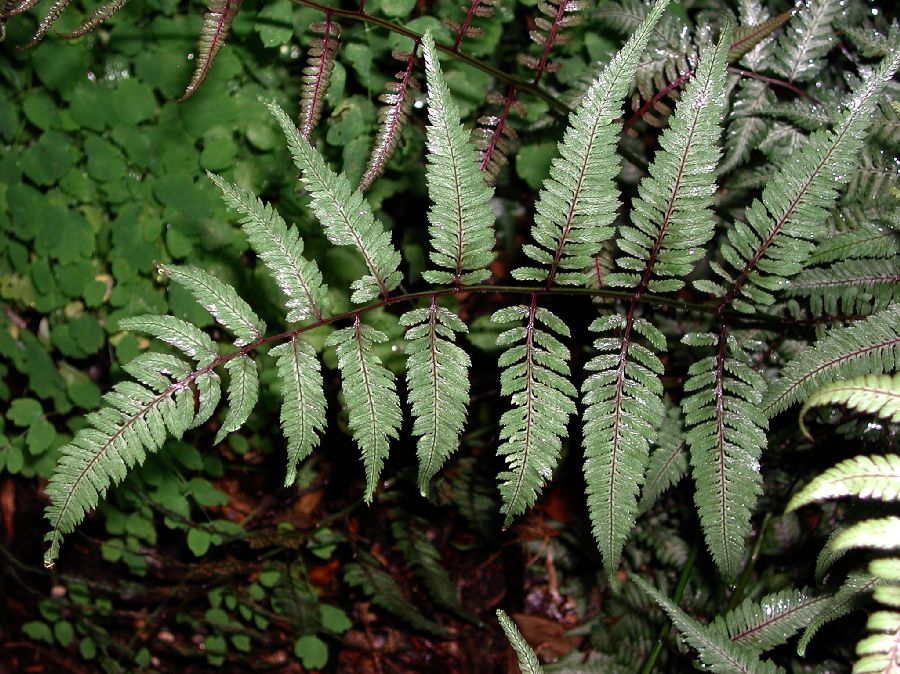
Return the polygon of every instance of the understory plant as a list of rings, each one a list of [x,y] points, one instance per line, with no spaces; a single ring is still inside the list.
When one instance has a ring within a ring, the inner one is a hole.
[[[741,1],[736,15],[705,12],[694,31],[662,1],[601,4],[602,21],[629,35],[624,45],[571,89],[566,126],[516,235],[497,243],[505,164],[519,143],[509,121],[523,83],[510,81],[497,117],[467,120],[442,70],[441,50],[458,58],[462,38],[474,38],[471,18],[489,19],[495,4],[473,5],[450,47],[436,43],[431,29],[409,35],[402,68],[388,84],[371,154],[353,175],[335,171],[315,139],[342,32],[327,8],[303,71],[298,116],[267,102],[297,169],[304,208],[313,214],[327,243],[309,255],[302,231],[233,177],[209,173],[255,254],[247,262],[269,275],[282,306],[272,330],[237,289],[199,266],[161,262],[158,281],[187,292],[216,321],[213,333],[175,315],[151,313],[118,318],[116,331],[153,338],[123,370],[132,378],[115,384],[64,445],[46,489],[46,566],[57,564],[63,542],[115,487],[170,441],[191,438],[192,429],[212,427],[217,445],[240,431],[255,412],[262,384],[280,395],[286,488],[292,488],[309,457],[323,451],[330,422],[345,428],[358,449],[367,504],[378,500],[392,446],[409,437],[415,443],[417,489],[424,500],[441,501],[448,464],[465,461],[465,434],[477,425],[490,428],[498,467],[495,485],[504,528],[517,527],[539,503],[563,464],[579,466],[584,486],[575,490],[597,554],[585,552],[607,601],[578,627],[592,647],[546,667],[548,671],[652,671],[658,663],[678,667],[678,654],[664,655],[671,625],[684,639],[676,647],[706,670],[721,672],[824,671],[850,656],[848,642],[814,662],[803,658],[817,630],[873,597],[883,605],[871,614],[853,672],[895,672],[900,652],[899,561],[888,556],[900,548],[900,520],[886,509],[900,494],[895,424],[900,420],[900,293],[897,72],[900,67],[900,29],[896,24],[847,28],[854,54],[838,68],[830,63],[844,2],[812,0],[792,10]],[[418,271],[365,193],[376,190],[414,110],[415,66],[424,70],[427,261]],[[363,570],[378,564],[364,555],[346,577],[387,611],[438,639],[444,628],[395,600],[393,581]],[[534,73],[529,90],[539,101],[557,31],[574,25],[580,2],[542,6],[552,17],[535,23],[541,55],[519,60]],[[201,86],[240,4],[214,2],[204,19],[197,63],[185,96]],[[474,418],[473,359],[494,358],[501,410]],[[337,301],[319,259],[338,249],[351,250],[355,279]],[[780,555],[828,537],[817,564],[760,571],[760,555]],[[542,662],[508,614],[497,614],[523,671],[540,672]],[[830,468],[794,458],[823,442],[829,432],[854,454]],[[416,569],[443,578],[430,548],[404,529],[396,535],[401,549],[421,551]],[[879,510],[833,507],[801,519],[809,504],[839,498],[875,500]],[[88,31],[124,2],[102,7],[72,35]],[[42,38],[66,4],[58,1],[37,31]],[[713,579],[691,579],[695,564],[707,557]],[[867,562],[844,554],[855,547],[881,552]],[[444,593],[444,607],[460,616],[465,610]]]

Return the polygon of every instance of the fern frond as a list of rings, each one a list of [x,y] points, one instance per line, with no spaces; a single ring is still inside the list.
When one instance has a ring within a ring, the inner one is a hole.
[[[842,32],[859,50],[863,56],[869,58],[885,56],[890,50],[890,39],[875,29],[858,26],[843,26]]]
[[[656,441],[657,447],[650,455],[647,466],[645,479],[638,508],[639,514],[648,511],[665,491],[678,483],[688,471],[688,459],[682,429],[680,410],[672,407],[664,418],[658,432]]]
[[[369,326],[363,325],[357,316],[353,326],[336,331],[327,338],[326,345],[336,349],[342,380],[342,389],[348,414],[348,424],[354,439],[362,452],[366,478],[365,501],[371,503],[383,465],[389,450],[389,439],[398,437],[402,414],[393,374],[383,366],[380,359],[373,351],[374,344],[388,341],[385,334]]]
[[[685,385],[685,393],[691,394],[682,401],[685,426],[690,429],[686,435],[686,442],[690,448],[692,471],[696,486],[695,499],[708,546],[718,566],[726,577],[733,577],[739,569],[745,538],[750,533],[750,518],[762,485],[759,463],[760,456],[767,443],[764,430],[768,420],[758,411],[766,385],[765,379],[748,364],[735,339],[727,335],[723,324],[719,334],[689,334],[682,341],[689,346],[716,346],[716,354],[696,361],[688,370],[689,378]]]
[[[626,537],[633,527],[637,512],[637,499],[649,455],[649,447],[656,435],[656,428],[665,413],[662,401],[663,388],[659,378],[664,368],[656,353],[665,351],[665,337],[647,320],[633,317],[633,307],[627,318],[616,314],[595,319],[589,329],[602,334],[612,331],[621,331],[621,337],[601,337],[593,344],[600,354],[587,363],[585,370],[593,373],[585,381],[583,387],[584,420],[583,443],[585,454],[584,471],[589,512],[594,537],[603,556],[605,569],[610,578],[614,578]],[[641,335],[650,344],[650,348],[636,342],[635,335]]]
[[[111,0],[96,8],[86,20],[72,31],[61,33],[61,37],[67,39],[73,39],[84,36],[95,29],[104,22],[113,16],[127,4],[128,0]]]
[[[894,153],[878,148],[870,147],[864,149],[857,166],[854,170],[842,201],[846,203],[852,201],[859,201],[865,203],[870,203],[874,201],[881,195],[897,191],[900,186],[900,169],[897,165]]]
[[[159,265],[159,271],[188,290],[203,307],[225,328],[236,336],[235,345],[241,347],[260,340],[265,335],[265,324],[253,311],[247,303],[238,296],[234,288],[222,282],[199,268],[187,266],[171,266]]]
[[[123,370],[143,385],[153,390],[161,391],[166,389],[171,383],[170,379],[179,380],[186,379],[192,372],[191,366],[177,357],[166,354],[152,352],[148,352],[139,355],[123,366]]]
[[[276,210],[250,193],[210,172],[209,177],[222,191],[226,204],[241,214],[241,225],[253,249],[263,261],[279,287],[287,297],[287,320],[291,322],[304,320],[314,316],[318,321],[322,319],[326,300],[327,287],[323,284],[322,275],[316,263],[303,258],[304,244],[295,226],[288,227]]]
[[[430,481],[459,446],[459,438],[466,420],[469,400],[469,370],[471,363],[467,354],[454,343],[457,332],[468,332],[465,325],[453,312],[438,306],[433,298],[430,308],[410,311],[400,318],[400,324],[406,326],[408,396],[414,419],[413,434],[419,438],[417,450],[419,465],[418,487],[423,496],[427,493]]]
[[[380,295],[384,298],[401,283],[402,275],[398,269],[401,259],[382,223],[372,215],[372,210],[359,190],[353,191],[344,174],[335,174],[327,165],[322,157],[299,132],[284,111],[273,102],[268,106],[283,129],[294,162],[301,172],[301,180],[311,196],[311,208],[323,226],[326,235],[333,244],[354,246],[362,256],[370,273],[353,283],[351,300],[356,303],[366,302]]]
[[[103,398],[105,405],[98,411],[87,415],[88,427],[77,432],[72,440],[60,449],[60,457],[45,492],[50,502],[44,511],[51,528],[45,539],[50,544],[43,562],[50,568],[58,556],[63,537],[74,530],[112,485],[120,483],[131,468],[142,464],[148,452],[156,452],[170,435],[178,439],[194,420],[194,398],[185,381],[157,381],[154,390],[129,381],[117,384]]]
[[[503,503],[501,510],[506,515],[505,526],[515,517],[533,505],[542,486],[552,475],[559,461],[562,437],[566,436],[568,417],[576,411],[573,400],[578,394],[567,378],[571,374],[568,366],[569,350],[550,332],[569,337],[569,329],[560,319],[546,309],[536,307],[536,296],[532,295],[531,305],[511,307],[499,310],[490,319],[498,324],[524,319],[526,326],[513,328],[500,334],[497,339],[497,346],[508,347],[500,357],[498,363],[501,369],[501,395],[511,395],[513,408],[503,414],[500,421],[501,429],[498,455],[503,457],[508,469],[498,475]],[[549,331],[539,328],[538,323],[543,324]]]
[[[392,523],[392,531],[398,548],[409,566],[425,587],[436,604],[456,612],[462,612],[456,594],[456,585],[441,562],[440,552],[429,539],[424,530],[412,522],[399,519]]]
[[[603,353],[589,362],[586,369],[598,372],[586,380],[584,441],[588,510],[608,575],[613,579],[627,536],[633,527],[638,508],[637,498],[657,428],[664,415],[662,381],[663,365],[656,354],[666,351],[666,337],[647,320],[635,318],[636,302],[645,290],[660,293],[680,290],[714,231],[712,210],[716,165],[719,159],[719,123],[725,101],[725,59],[731,40],[731,29],[725,28],[718,45],[704,48],[694,77],[689,82],[650,167],[650,175],[641,180],[631,211],[630,223],[620,228],[618,271],[607,275],[605,284],[635,289],[626,317],[615,314],[595,320],[590,329],[602,333],[621,330],[621,337],[599,339],[594,345]],[[649,348],[635,341],[638,334],[648,342]]]
[[[779,40],[775,52],[776,58],[772,66],[776,72],[791,81],[812,81],[824,65],[824,57],[836,42],[833,24],[839,17],[843,10],[843,4],[838,0],[805,0]]]
[[[897,500],[900,496],[900,456],[891,454],[882,456],[860,456],[843,461],[819,475],[791,499],[786,510],[791,511],[813,502],[850,496],[883,500]],[[896,399],[900,401],[900,388],[898,388]],[[897,410],[900,414],[900,405]],[[897,380],[900,384],[900,376]]]
[[[900,233],[892,230],[868,225],[859,228],[829,237],[819,243],[808,260],[808,265],[822,265],[842,260],[876,258],[892,258],[900,254]]]
[[[308,456],[319,443],[319,436],[326,426],[326,403],[319,360],[313,347],[295,335],[289,342],[273,348],[270,354],[277,359],[277,369],[283,400],[280,417],[281,426],[287,441],[287,466],[284,486],[289,486],[295,482],[298,463]]]
[[[585,0],[547,0],[536,5],[541,15],[533,17],[533,26],[529,31],[529,38],[541,47],[541,54],[540,58],[524,53],[519,53],[517,57],[518,63],[535,72],[532,82],[537,85],[544,73],[558,71],[562,64],[550,62],[549,57],[550,49],[555,45],[571,42],[572,35],[562,32],[567,28],[575,26],[581,23],[582,17],[578,13],[591,5]]]
[[[298,127],[303,137],[309,140],[312,130],[320,120],[326,94],[331,82],[331,76],[334,68],[336,52],[338,48],[341,31],[340,25],[334,22],[330,13],[326,13],[326,21],[314,23],[310,26],[310,31],[323,35],[313,39],[308,50],[306,64],[302,71],[300,94]]]
[[[715,169],[721,153],[719,148],[720,120],[724,103],[725,69],[727,49],[731,41],[731,31],[725,29],[717,47],[709,46],[702,50],[699,64],[677,106],[669,127],[663,133],[660,140],[661,147],[639,187],[639,198],[634,201],[629,224],[620,228],[621,238],[618,244],[622,253],[615,262],[623,271],[606,276],[606,285],[643,289],[656,293],[677,291],[684,286],[683,277],[689,274],[703,254],[703,247],[712,238],[714,226],[712,210],[713,196],[716,190]]]
[[[878,416],[893,423],[900,423],[900,374],[892,376],[867,375],[829,384],[820,389],[808,398],[799,415],[799,421],[802,432],[810,439],[812,439],[803,420],[808,410],[816,406],[840,404],[857,411]]]
[[[748,161],[751,153],[765,137],[772,125],[770,121],[759,116],[774,104],[776,99],[770,88],[764,83],[757,80],[745,79],[740,82],[736,91],[725,136],[725,155],[717,170],[718,175],[727,174]]]
[[[812,620],[820,614],[831,599],[829,595],[816,596],[805,590],[792,590],[778,592],[768,595],[759,600],[747,599],[740,605],[723,616],[718,617],[709,627],[737,643],[759,653],[763,653],[785,643],[795,634],[809,625]]]
[[[845,528],[829,542],[830,547],[836,550],[856,548],[879,549],[886,550],[897,548],[900,541],[900,517],[891,517],[868,519]]]
[[[685,639],[698,653],[705,668],[710,671],[725,674],[773,674],[779,670],[773,663],[759,660],[757,653],[749,648],[735,643],[718,631],[703,625],[690,616],[646,581],[638,576],[632,575],[631,580],[662,608]]]
[[[509,616],[501,609],[497,609],[496,613],[498,621],[512,647],[516,655],[522,674],[543,674],[543,669],[536,655],[520,632],[515,624]]]
[[[783,368],[780,377],[768,390],[762,403],[761,411],[771,418],[800,400],[808,397],[816,390],[833,381],[866,374],[878,374],[894,369],[900,361],[900,304],[889,308],[847,327],[835,328]]]
[[[810,642],[821,627],[845,615],[857,607],[862,599],[876,589],[883,582],[876,577],[864,572],[851,572],[843,584],[832,596],[821,612],[805,630],[798,643],[797,652],[803,658]]]
[[[207,77],[218,53],[225,43],[231,26],[240,8],[242,0],[210,0],[203,18],[194,60],[195,64],[191,78],[182,96],[177,100],[181,102],[191,97]]]
[[[253,410],[258,399],[259,391],[258,371],[254,359],[246,355],[242,355],[229,361],[224,365],[230,376],[227,393],[228,397],[228,410],[226,417],[215,438],[215,443],[220,443],[228,434],[237,430],[244,424]]]
[[[722,255],[731,266],[740,271],[735,277],[717,265],[716,272],[728,283],[729,289],[710,281],[694,283],[700,289],[721,297],[720,307],[732,306],[737,310],[753,313],[756,306],[773,304],[773,292],[788,278],[800,272],[813,247],[810,241],[818,235],[821,223],[825,220],[842,184],[847,182],[872,120],[874,107],[882,90],[900,64],[900,45],[896,50],[870,73],[851,97],[833,130],[815,132],[807,143],[793,153],[790,159],[746,211],[746,222],[737,221],[728,231],[728,242],[722,247]]]
[[[560,156],[553,160],[549,176],[545,181],[536,204],[532,234],[537,244],[523,247],[527,256],[544,267],[526,267],[513,270],[513,276],[520,280],[546,281],[549,288],[553,283],[582,285],[587,281],[583,270],[590,266],[593,256],[600,252],[601,244],[613,234],[612,225],[619,202],[613,180],[619,174],[620,162],[615,150],[619,135],[613,122],[620,114],[622,102],[641,55],[655,26],[667,6],[667,0],[660,0],[635,33],[593,84],[569,120],[569,126],[559,147]]]
[[[882,260],[852,260],[835,263],[826,268],[808,268],[791,280],[785,292],[788,297],[808,298],[812,315],[842,315],[849,316],[881,310],[900,299],[900,268],[895,259]]]
[[[407,54],[397,51],[392,52],[394,58],[407,61],[404,70],[396,73],[394,80],[388,80],[385,85],[385,92],[378,99],[384,104],[378,111],[378,129],[370,156],[359,186],[359,191],[366,192],[372,184],[383,172],[394,153],[406,126],[414,99],[414,90],[419,88],[418,82],[412,74],[416,59],[416,50],[419,42],[415,40],[411,52]]]
[[[490,277],[489,266],[493,260],[492,250],[495,242],[493,227],[494,217],[491,201],[493,190],[484,183],[475,158],[475,151],[461,122],[458,109],[451,97],[442,73],[430,31],[425,32],[422,41],[427,80],[429,125],[427,131],[428,160],[426,175],[432,206],[429,211],[429,232],[433,249],[430,258],[435,265],[451,271],[431,271],[423,273],[423,278],[432,283],[477,284]]]
[[[764,42],[793,16],[793,10],[787,11],[773,17],[762,20],[762,12],[758,2],[741,2],[742,24],[735,28],[731,44],[728,51],[726,59],[727,63],[735,63],[754,50]],[[756,58],[751,58],[748,64],[752,67],[756,67],[762,63]],[[746,16],[751,13],[755,16]],[[754,56],[760,56],[757,52]],[[744,21],[750,19],[749,23]]]
[[[141,332],[156,338],[180,350],[192,359],[196,360],[199,367],[205,367],[214,361],[219,355],[215,344],[208,335],[193,325],[182,320],[171,316],[149,315],[143,315],[120,320],[118,325],[119,329]]]
[[[439,624],[427,618],[412,604],[404,596],[403,590],[393,577],[383,570],[375,559],[362,551],[356,554],[361,561],[347,564],[344,569],[344,580],[349,586],[358,587],[370,597],[373,604],[382,608],[415,628],[440,638],[447,636],[446,630]]]

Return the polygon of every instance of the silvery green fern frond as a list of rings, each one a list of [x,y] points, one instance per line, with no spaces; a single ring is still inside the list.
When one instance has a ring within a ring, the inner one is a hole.
[[[510,395],[513,407],[502,415],[499,454],[503,457],[507,468],[499,477],[506,525],[532,505],[543,486],[551,477],[558,463],[569,416],[577,411],[573,401],[578,393],[568,379],[571,373],[568,365],[569,351],[552,333],[568,337],[569,328],[550,311],[536,306],[536,295],[529,306],[517,306],[500,309],[492,315],[491,320],[500,323],[523,321],[525,325],[508,329],[497,337],[497,346],[507,347],[497,362],[501,369],[501,395]]]
[[[333,244],[354,247],[363,258],[369,274],[353,283],[352,302],[361,303],[380,296],[384,298],[401,283],[402,275],[398,268],[401,261],[400,255],[391,242],[390,233],[384,229],[384,225],[373,216],[372,210],[359,190],[353,191],[347,178],[332,171],[321,156],[300,133],[283,110],[273,103],[269,107],[284,131],[292,157],[301,172],[301,180],[312,197],[311,207],[323,226],[326,235]]]
[[[387,335],[362,323],[357,316],[352,326],[334,332],[326,339],[326,345],[336,348],[342,379],[342,389],[348,414],[348,424],[355,440],[362,451],[366,478],[365,500],[371,503],[384,462],[388,455],[390,439],[398,436],[402,415],[394,375],[384,367],[372,348],[374,344],[387,341]]]
[[[548,287],[555,283],[581,286],[587,281],[583,270],[590,266],[593,256],[599,253],[601,244],[613,235],[612,225],[619,202],[613,181],[619,170],[619,160],[615,152],[617,133],[612,123],[620,113],[622,102],[641,55],[669,0],[659,0],[628,42],[591,86],[570,118],[569,125],[535,207],[535,216],[532,235],[537,245],[526,245],[523,250],[527,256],[542,267],[523,267],[513,271],[513,276],[520,280],[546,281]]]
[[[456,333],[466,333],[468,329],[455,313],[438,306],[434,297],[429,308],[412,310],[401,316],[400,323],[407,327],[407,373],[408,395],[414,419],[413,434],[419,437],[418,444],[419,473],[418,486],[423,496],[427,493],[430,481],[446,461],[458,448],[460,435],[466,420],[469,398],[469,368],[471,364],[469,357],[455,342]]]
[[[461,123],[458,108],[451,98],[439,64],[431,32],[426,32],[422,41],[427,80],[429,125],[427,129],[428,161],[426,175],[432,205],[429,211],[429,230],[432,246],[431,261],[446,271],[427,271],[422,276],[431,283],[475,284],[490,278],[488,267],[493,260],[494,234],[493,226],[494,216],[491,201],[493,190],[485,184],[468,134]]]

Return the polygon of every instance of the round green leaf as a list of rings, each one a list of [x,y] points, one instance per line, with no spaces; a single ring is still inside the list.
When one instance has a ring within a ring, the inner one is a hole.
[[[301,637],[295,642],[294,653],[300,659],[303,666],[308,669],[317,669],[322,667],[328,662],[328,652],[327,645],[315,635],[306,635]]]

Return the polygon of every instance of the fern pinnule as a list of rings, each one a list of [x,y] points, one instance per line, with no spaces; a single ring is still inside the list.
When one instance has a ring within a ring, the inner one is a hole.
[[[799,422],[801,430],[808,439],[813,439],[805,424],[805,417],[808,410],[818,406],[840,404],[859,412],[876,415],[892,423],[900,423],[900,375],[865,375],[831,383],[818,390],[807,399],[799,415]]]
[[[829,236],[817,244],[808,261],[808,265],[822,265],[848,259],[892,258],[900,254],[900,233],[890,228],[878,227],[867,222],[849,231]]]
[[[807,268],[791,280],[785,294],[789,297],[807,298],[812,315],[851,316],[879,311],[900,299],[900,268],[895,259],[877,260],[849,260],[834,263],[826,268]]]
[[[362,323],[357,315],[352,326],[334,332],[326,339],[326,346],[334,347],[338,357],[338,366],[341,373],[343,395],[348,414],[348,424],[352,434],[362,453],[366,479],[365,501],[371,504],[384,462],[388,455],[390,439],[398,437],[402,416],[394,375],[384,367],[373,349],[375,344],[387,341],[387,335]]]
[[[270,353],[276,360],[282,399],[280,421],[283,432],[287,440],[287,465],[284,486],[290,486],[295,482],[298,463],[308,456],[319,443],[321,434],[326,426],[326,401],[320,363],[313,347],[295,335],[286,343],[273,348]]]
[[[471,363],[467,354],[455,343],[456,333],[468,331],[465,325],[453,312],[438,306],[434,297],[429,308],[412,310],[400,317],[400,324],[406,326],[408,396],[414,420],[413,434],[419,438],[417,448],[419,462],[418,487],[423,496],[427,494],[430,481],[446,461],[458,448],[460,435],[466,420],[469,400],[469,370]]]
[[[203,17],[194,60],[195,64],[193,72],[184,92],[177,100],[181,102],[191,97],[207,77],[218,53],[226,41],[230,27],[240,8],[242,0],[209,0],[206,12]]]
[[[527,111],[524,105],[517,100],[517,88],[513,85],[508,85],[506,94],[502,96],[495,93],[488,93],[487,103],[495,108],[500,108],[495,113],[480,115],[472,136],[480,169],[484,175],[485,182],[490,185],[496,182],[500,172],[508,162],[510,143],[517,138],[517,133],[509,120],[512,113],[522,118],[526,117]]]
[[[535,653],[523,636],[516,625],[508,615],[501,609],[497,609],[496,613],[498,621],[502,628],[516,655],[522,674],[543,674],[544,671]]]
[[[641,55],[655,26],[665,10],[667,2],[663,0],[656,4],[646,20],[594,82],[570,117],[569,124],[559,148],[559,156],[552,161],[549,177],[545,180],[536,204],[532,233],[537,245],[524,246],[525,255],[544,267],[521,267],[512,272],[517,280],[544,281],[548,288],[555,283],[585,285],[585,270],[600,251],[603,242],[613,235],[612,223],[620,201],[613,182],[619,171],[620,161],[615,150],[619,137],[613,122],[620,115],[621,105]]]
[[[806,628],[798,643],[797,652],[801,657],[805,656],[809,643],[821,627],[845,615],[859,606],[862,600],[884,582],[869,573],[858,571],[852,571],[847,577],[843,584],[830,598],[826,605]]]
[[[850,326],[835,328],[783,368],[779,379],[769,387],[761,406],[762,412],[771,417],[783,411],[795,403],[806,398],[816,390],[833,381],[866,374],[877,374],[892,371],[900,361],[900,304],[895,304],[890,307]]]
[[[709,550],[724,576],[731,578],[737,574],[742,560],[745,538],[750,533],[752,512],[762,488],[759,459],[767,443],[765,432],[768,420],[759,410],[767,382],[748,362],[748,358],[733,336],[728,335],[724,320],[718,333],[691,333],[681,340],[688,346],[714,348],[714,355],[698,359],[689,368],[682,405],[687,432],[685,438],[690,450],[692,473],[696,486],[695,501]]]
[[[73,39],[84,36],[95,29],[104,22],[113,16],[127,4],[128,0],[111,0],[96,8],[86,20],[77,27],[71,31],[61,33],[61,37],[67,39]]]
[[[432,262],[444,270],[424,272],[423,277],[431,283],[476,284],[489,278],[495,240],[493,227],[494,217],[491,201],[493,190],[484,183],[475,158],[475,151],[461,122],[458,108],[452,100],[441,70],[431,32],[426,32],[422,39],[428,90],[428,106],[429,124],[427,131],[428,158],[426,177],[432,205],[428,214],[432,250],[430,257]]]
[[[883,455],[861,456],[845,460],[816,477],[800,491],[793,496],[785,510],[790,511],[814,502],[851,496],[857,498],[895,501],[900,499],[900,456],[893,454]],[[894,389],[894,408],[882,416],[889,418],[892,414],[900,420],[900,385]]]
[[[330,243],[354,247],[363,258],[369,274],[353,283],[351,301],[361,304],[378,296],[385,297],[401,283],[402,275],[398,268],[402,258],[391,242],[390,232],[385,230],[384,225],[373,216],[371,208],[359,190],[353,190],[345,175],[334,173],[321,156],[301,133],[282,109],[276,103],[269,103],[269,108],[282,128],[295,164],[301,170],[301,180],[311,197],[311,208],[323,226]]]
[[[145,333],[178,349],[197,362],[199,367],[206,367],[219,356],[217,347],[207,334],[192,324],[172,316],[142,315],[120,320],[117,327],[121,330],[127,330]]]
[[[257,402],[259,394],[259,377],[256,362],[251,356],[242,355],[225,362],[225,368],[230,376],[227,392],[228,398],[228,408],[225,419],[219,429],[215,438],[215,443],[221,443],[229,433],[239,430],[247,420],[252,412]]]
[[[502,415],[498,455],[504,458],[507,469],[499,475],[502,504],[501,510],[506,516],[504,526],[508,526],[513,519],[535,503],[539,492],[555,470],[561,453],[562,439],[567,433],[567,418],[577,410],[573,401],[578,392],[569,381],[569,351],[551,332],[563,336],[570,335],[566,324],[549,311],[536,306],[536,295],[532,295],[531,306],[517,306],[500,309],[492,315],[491,320],[500,323],[524,320],[524,326],[510,328],[497,337],[497,346],[508,347],[500,356],[498,363],[501,368],[501,395],[510,395],[513,407]]]
[[[341,32],[340,25],[334,22],[330,13],[326,13],[325,21],[311,24],[310,30],[323,36],[313,39],[308,50],[306,63],[302,70],[298,125],[301,134],[308,139],[321,117],[326,93],[330,84]]]
[[[447,638],[447,632],[440,624],[424,616],[404,595],[403,589],[375,558],[363,551],[358,551],[356,555],[357,561],[344,565],[344,581],[350,586],[358,587],[371,597],[373,605],[380,607],[419,630],[439,638]]]
[[[725,154],[717,169],[719,175],[727,174],[748,161],[751,153],[767,135],[771,128],[773,122],[761,116],[776,102],[775,96],[766,84],[757,80],[747,79],[740,82],[734,95],[724,141]]]
[[[779,40],[773,67],[776,72],[791,81],[812,81],[824,65],[824,57],[836,42],[834,24],[844,10],[844,3],[839,0],[804,0]]]
[[[496,9],[500,4],[500,0],[471,0],[468,8],[463,7],[465,14],[462,24],[450,18],[442,18],[442,23],[455,35],[452,50],[457,52],[463,38],[477,38],[484,34],[483,28],[471,25],[474,18],[488,18],[493,16]]]
[[[405,68],[395,74],[395,79],[386,81],[385,92],[378,98],[384,105],[379,108],[378,119],[378,129],[370,156],[365,170],[360,182],[359,189],[364,192],[368,190],[372,184],[384,171],[399,143],[408,121],[415,95],[414,91],[420,87],[412,72],[417,59],[416,52],[419,42],[415,40],[411,52],[406,53],[396,50],[391,54],[396,60],[406,61]]]
[[[303,257],[304,244],[295,226],[288,226],[276,210],[250,193],[216,175],[209,173],[209,177],[221,190],[226,204],[241,214],[241,224],[251,246],[266,266],[287,299],[288,312],[286,317],[289,322],[300,321],[313,317],[322,321],[327,301],[327,288],[322,280],[322,275],[316,263]]]
[[[225,328],[236,336],[235,345],[241,347],[260,340],[265,333],[265,323],[257,316],[246,302],[240,298],[234,288],[198,268],[189,266],[173,266],[159,265],[160,272],[188,290],[201,305]]]
[[[734,29],[732,42],[725,60],[730,64],[746,58],[750,67],[755,68],[763,65],[763,55],[761,47],[766,47],[765,42],[771,35],[792,18],[794,10],[789,10],[770,18],[761,8],[759,3],[751,2],[744,2],[740,4],[741,16],[741,24]],[[749,15],[752,10],[753,15]]]

